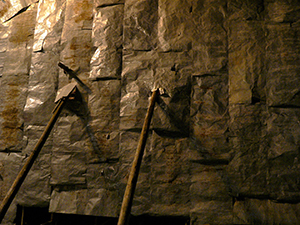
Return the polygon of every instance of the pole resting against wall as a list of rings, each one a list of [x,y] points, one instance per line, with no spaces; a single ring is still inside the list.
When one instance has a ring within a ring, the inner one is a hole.
[[[30,170],[34,162],[38,156],[51,131],[55,123],[58,118],[61,111],[66,102],[76,90],[76,86],[74,84],[70,84],[59,90],[56,100],[57,104],[54,109],[52,113],[53,113],[42,135],[38,141],[35,147],[15,180],[5,197],[0,206],[0,225],[9,207],[16,195],[26,177]]]
[[[136,152],[132,165],[127,184],[124,195],[118,222],[118,225],[123,225],[128,224],[132,205],[133,198],[139,173],[140,168],[146,142],[150,125],[151,120],[153,113],[156,100],[156,99],[159,94],[159,89],[157,89],[152,92],[151,100],[150,98],[150,103],[144,122]]]

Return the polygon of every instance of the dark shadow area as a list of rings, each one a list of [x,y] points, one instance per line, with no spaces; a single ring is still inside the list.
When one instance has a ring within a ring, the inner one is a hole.
[[[37,207],[24,207],[18,205],[17,212],[16,220],[15,221],[16,225],[117,225],[119,219],[115,217],[102,217],[82,215],[70,214],[58,214],[56,213],[52,214],[48,212],[48,207],[41,208]],[[129,225],[166,225],[170,224],[175,225],[190,225],[190,218],[181,216],[158,216],[142,215],[140,216],[131,216],[129,223]]]
[[[143,215],[141,216],[132,217],[131,216],[129,225],[171,225],[187,225],[191,224],[188,222],[190,221],[189,217],[173,216],[155,216]]]
[[[173,109],[173,110],[167,105],[163,99],[159,96],[157,99],[157,103],[158,105],[165,114],[170,121],[171,124],[179,130],[177,131],[171,131],[160,129],[155,129],[160,135],[165,136],[169,136],[174,137],[174,135],[177,137],[188,137],[189,135],[189,121],[185,121],[184,119],[186,115],[189,115],[189,113],[187,110],[186,112],[182,114],[178,114],[178,112]]]
[[[15,221],[16,225],[39,225],[44,224],[51,220],[51,214],[48,213],[48,207],[25,207],[18,205],[17,208],[17,213]]]
[[[91,216],[81,215],[61,214],[54,214],[53,220],[51,224],[52,225],[116,225],[117,223],[117,218],[111,217],[101,217]]]

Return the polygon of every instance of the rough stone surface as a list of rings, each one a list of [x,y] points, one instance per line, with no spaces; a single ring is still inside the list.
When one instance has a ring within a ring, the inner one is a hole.
[[[0,182],[1,180],[0,187],[0,194],[1,192],[0,198],[1,202],[3,200],[11,186],[20,169],[20,167],[24,158],[24,157],[17,153],[12,153],[8,155],[7,153],[2,153],[1,151],[0,156]],[[14,220],[16,212],[16,205],[15,201],[14,201],[9,208],[4,218],[2,223],[5,224],[9,224]]]
[[[300,115],[299,80],[299,53],[300,1],[269,0],[139,0],[41,0],[36,3],[30,0],[18,1],[7,0],[0,2],[0,198],[1,201],[43,132],[55,106],[54,100],[59,88],[73,81],[56,65],[60,61],[73,70],[90,91],[78,85],[79,93],[64,108],[43,149],[10,208],[2,224],[13,225],[18,205],[29,207],[48,207],[51,213],[76,214],[106,217],[118,217],[132,161],[136,150],[152,90],[159,87],[161,92],[156,103],[131,211],[134,216],[146,216],[189,218],[190,224],[299,224],[300,183],[299,178]]]
[[[279,224],[283,223],[288,224],[299,224],[299,204],[278,203],[268,200],[250,199],[246,199],[242,201],[236,201],[233,206],[234,217],[233,222],[236,224]]]
[[[30,65],[33,40],[33,36],[35,25],[36,7],[34,5],[24,13],[12,21],[10,21],[9,31],[7,48],[5,52],[5,60],[4,62],[1,80],[1,90],[2,96],[0,113],[1,117],[0,125],[1,127],[0,135],[1,139],[0,144],[0,151],[6,150],[15,151],[20,151],[24,147],[23,138],[24,121],[23,116],[23,110],[26,99],[26,93],[28,82],[28,76]]]
[[[121,51],[123,27],[122,23],[124,6],[120,4],[121,5],[115,5],[108,7],[102,8],[98,8],[94,14],[93,25],[93,34],[92,32],[93,43],[96,50],[91,60],[91,70],[90,77],[91,79],[108,78],[120,78],[121,73],[122,57]]]
[[[158,9],[158,4],[157,0],[150,1],[146,0],[138,1],[130,0],[125,1],[124,16],[124,21],[123,48],[127,50],[137,50],[144,51],[151,50],[155,49],[157,40],[157,31]]]
[[[300,43],[298,37],[300,31],[298,27],[291,27],[285,23],[281,25],[277,24],[267,26],[268,32],[269,33],[268,37],[266,54],[268,70],[267,75],[266,87],[266,91],[268,95],[267,99],[267,103],[269,106],[290,107],[299,107],[299,86],[297,85],[299,82],[299,76],[295,75],[299,73],[300,68],[298,63],[299,59]]]

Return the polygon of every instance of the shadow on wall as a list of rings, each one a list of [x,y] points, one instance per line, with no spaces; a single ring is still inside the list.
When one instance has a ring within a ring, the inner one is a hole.
[[[118,218],[112,217],[101,217],[80,215],[62,214],[52,214],[48,212],[48,207],[41,208],[35,207],[25,207],[18,205],[17,216],[15,221],[16,225],[20,225],[24,224],[29,225],[101,225],[117,225]],[[190,221],[188,217],[180,217],[168,216],[158,217],[145,215],[141,215],[143,216],[131,217],[130,221],[130,225],[165,225],[169,224],[176,225],[188,225]]]

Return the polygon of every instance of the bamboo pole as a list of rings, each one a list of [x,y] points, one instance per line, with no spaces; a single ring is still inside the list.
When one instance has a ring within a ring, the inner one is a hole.
[[[118,225],[124,225],[128,223],[131,210],[132,203],[135,190],[140,168],[146,142],[150,125],[151,120],[153,113],[156,99],[159,93],[159,89],[156,89],[152,94],[150,101],[150,103],[144,122],[139,141],[134,159],[132,165],[127,184],[124,195],[118,222]]]
[[[64,96],[57,104],[57,108],[56,106],[53,114],[44,131],[38,142],[21,170],[5,197],[0,206],[0,225],[10,205],[22,184],[31,168],[33,164],[41,150],[49,135],[65,103],[66,99]]]

